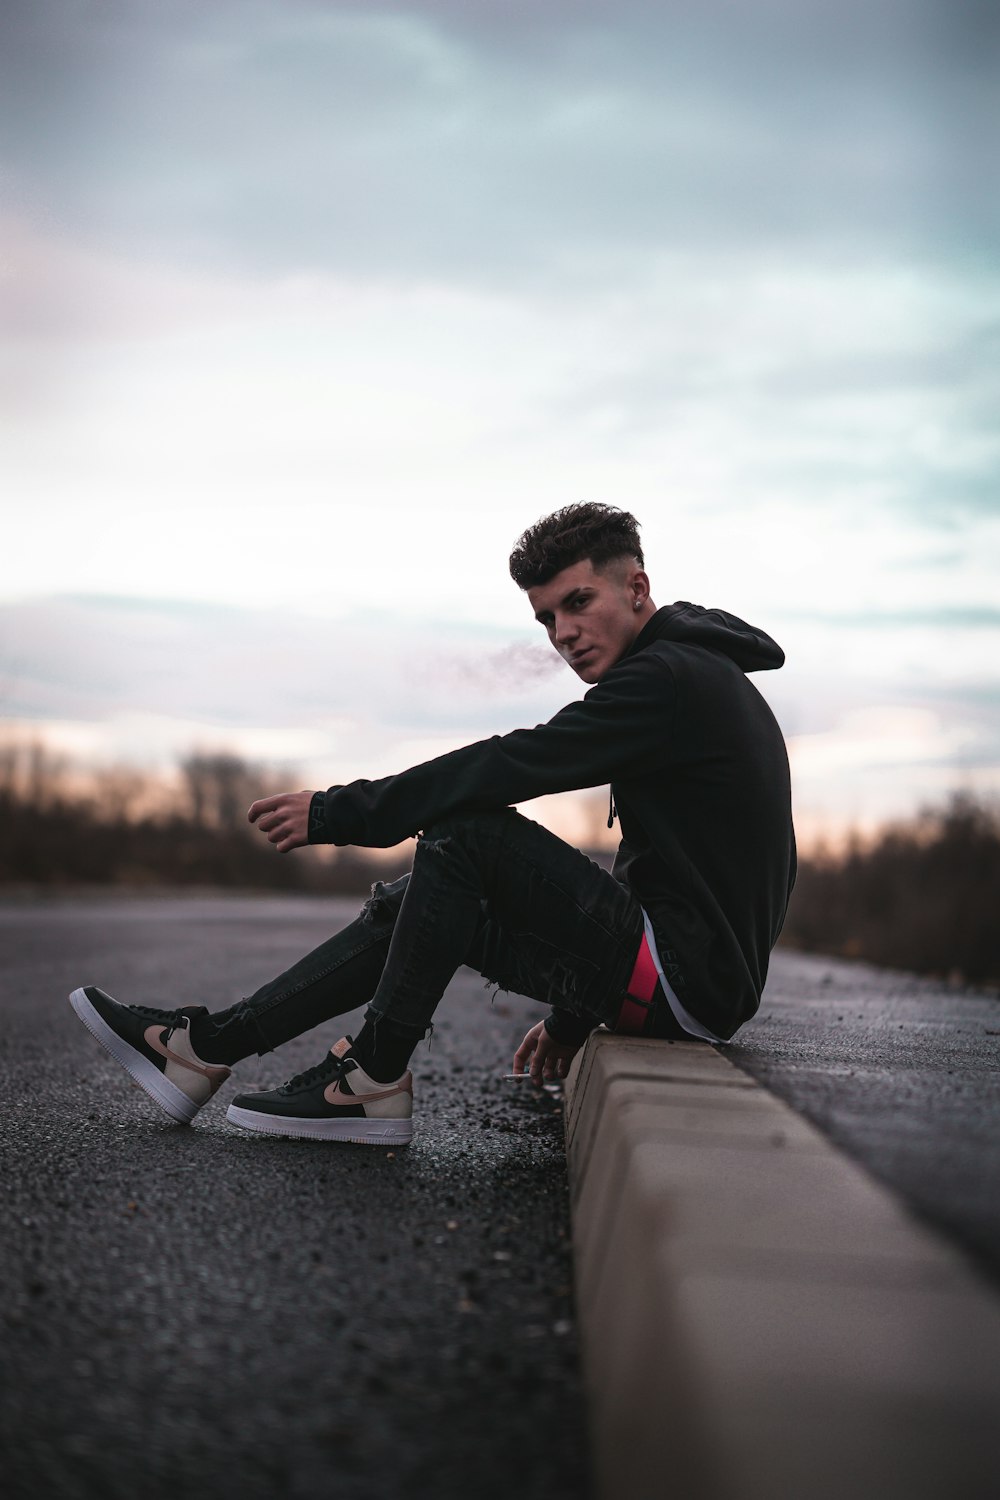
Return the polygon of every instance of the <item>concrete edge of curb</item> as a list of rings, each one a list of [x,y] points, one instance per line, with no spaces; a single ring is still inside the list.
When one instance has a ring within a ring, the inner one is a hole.
[[[668,1493],[689,1500],[897,1500],[980,1500],[1000,1494],[1000,1298],[949,1244],[912,1218],[894,1196],[713,1046],[616,1037],[597,1031],[574,1062],[566,1089],[566,1131],[581,1349],[590,1405],[597,1491],[602,1500],[659,1500]]]

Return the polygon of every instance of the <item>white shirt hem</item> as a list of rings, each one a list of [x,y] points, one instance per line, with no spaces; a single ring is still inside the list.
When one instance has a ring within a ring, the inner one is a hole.
[[[717,1037],[693,1017],[683,1006],[665,977],[649,916],[642,908],[646,939],[666,998],[672,1012],[679,1025],[690,1035],[709,1042],[724,1045],[724,1039]]]

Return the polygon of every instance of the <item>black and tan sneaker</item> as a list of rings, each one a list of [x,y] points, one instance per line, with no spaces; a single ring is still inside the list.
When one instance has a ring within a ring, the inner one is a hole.
[[[340,1039],[322,1062],[274,1090],[238,1096],[229,1107],[226,1118],[243,1128],[266,1134],[381,1145],[408,1145],[412,1136],[412,1074],[408,1071],[391,1084],[372,1080],[349,1054],[350,1038]]]
[[[94,1037],[121,1064],[139,1086],[176,1121],[187,1125],[230,1075],[230,1067],[205,1063],[195,1054],[190,1037],[191,1017],[207,1013],[206,1007],[190,1006],[173,1011],[119,1003],[97,987],[87,986],[74,990],[68,998],[75,1012]]]

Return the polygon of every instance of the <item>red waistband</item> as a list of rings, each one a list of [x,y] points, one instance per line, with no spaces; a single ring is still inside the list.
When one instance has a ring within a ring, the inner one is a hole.
[[[616,1032],[640,1034],[645,1030],[650,1005],[654,996],[659,977],[646,935],[643,933],[633,971],[614,1028]]]

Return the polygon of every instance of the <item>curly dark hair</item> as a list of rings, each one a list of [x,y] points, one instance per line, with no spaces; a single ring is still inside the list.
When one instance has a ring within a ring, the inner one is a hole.
[[[565,568],[589,558],[595,568],[618,558],[635,558],[642,567],[644,563],[638,523],[633,515],[614,506],[597,503],[576,503],[564,507],[538,521],[524,532],[515,545],[509,560],[510,574],[519,587],[525,590],[547,582]]]

